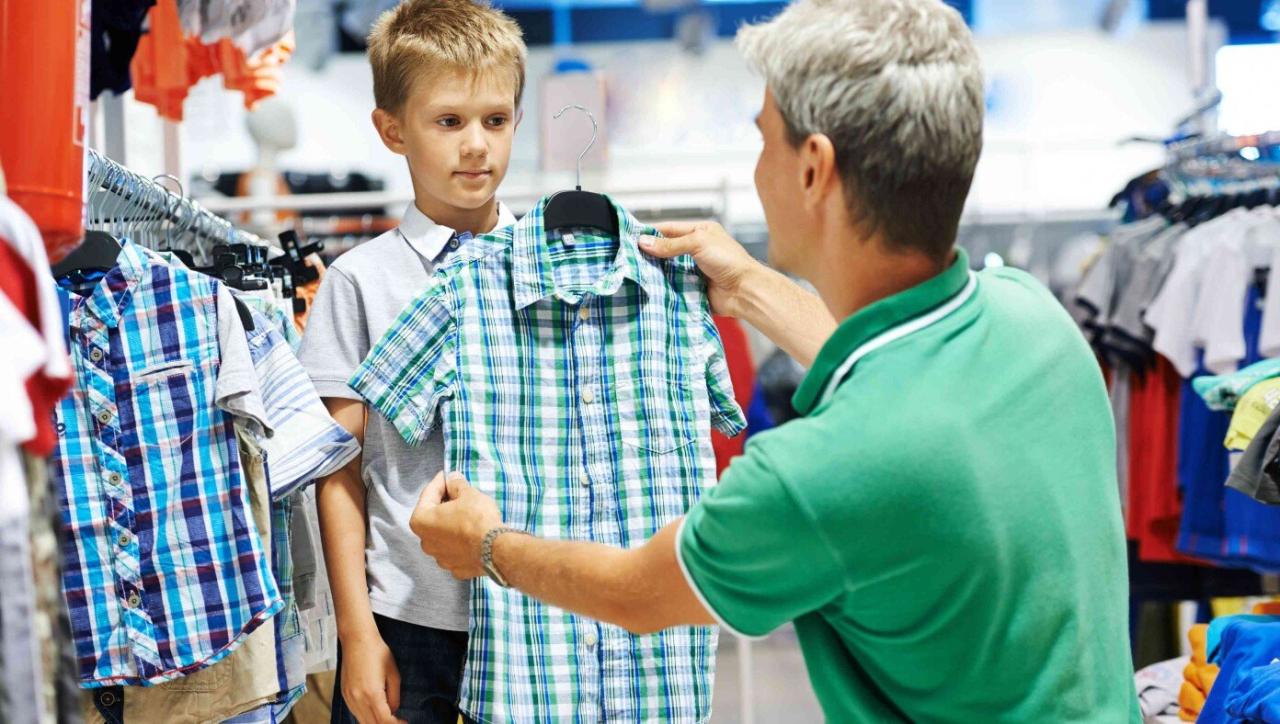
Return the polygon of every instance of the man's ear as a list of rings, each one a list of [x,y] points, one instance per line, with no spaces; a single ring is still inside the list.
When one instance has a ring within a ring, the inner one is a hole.
[[[801,175],[801,186],[806,210],[812,210],[824,204],[828,194],[834,191],[838,191],[839,179],[836,155],[832,141],[824,134],[811,134],[801,142],[799,171]]]
[[[383,143],[390,151],[399,155],[405,155],[406,151],[401,121],[396,115],[378,107],[371,114],[372,121]]]

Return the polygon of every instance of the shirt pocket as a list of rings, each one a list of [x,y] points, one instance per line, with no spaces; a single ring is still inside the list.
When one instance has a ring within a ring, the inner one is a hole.
[[[153,482],[168,485],[178,485],[185,475],[195,473],[187,459],[187,450],[196,442],[192,439],[196,423],[194,419],[196,370],[193,362],[187,358],[154,363],[134,372],[132,378],[140,437],[154,457],[148,456],[151,476],[162,475],[162,480]]]
[[[617,388],[618,415],[622,442],[643,458],[664,458],[676,456],[695,442],[693,418],[694,405],[692,387],[685,381],[673,375],[644,375],[639,377],[620,381]]]

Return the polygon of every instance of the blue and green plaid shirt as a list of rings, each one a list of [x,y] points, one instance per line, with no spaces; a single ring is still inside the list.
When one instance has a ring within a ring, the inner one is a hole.
[[[688,258],[660,262],[640,254],[637,236],[653,232],[619,207],[620,239],[585,230],[545,233],[543,221],[544,199],[517,225],[471,240],[436,272],[432,286],[403,311],[351,380],[351,386],[388,418],[411,444],[421,442],[439,418],[445,427],[446,464],[496,500],[506,523],[543,537],[635,547],[684,514],[716,478],[710,427],[732,436],[746,424],[733,396],[722,346],[709,311],[704,284]],[[678,628],[643,637],[552,607],[481,578],[473,586],[469,650],[459,705],[470,717],[483,722],[609,721],[706,721],[710,716],[716,636],[712,628]]]

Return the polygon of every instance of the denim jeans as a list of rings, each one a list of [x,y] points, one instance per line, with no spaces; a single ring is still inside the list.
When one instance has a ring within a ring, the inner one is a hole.
[[[402,622],[375,614],[375,621],[382,638],[390,650],[400,675],[400,708],[393,714],[411,724],[458,724],[457,704],[468,639],[467,632],[441,630]],[[341,682],[343,671],[342,652],[339,645],[337,674],[334,686],[331,724],[358,724],[342,698]]]

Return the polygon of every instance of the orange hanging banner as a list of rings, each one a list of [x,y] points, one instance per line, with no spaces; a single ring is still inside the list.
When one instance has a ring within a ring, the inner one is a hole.
[[[85,136],[88,113],[91,0],[0,0],[0,94],[0,160],[7,180],[9,196],[33,218],[43,235],[50,259],[55,262],[77,244],[83,233]]]

